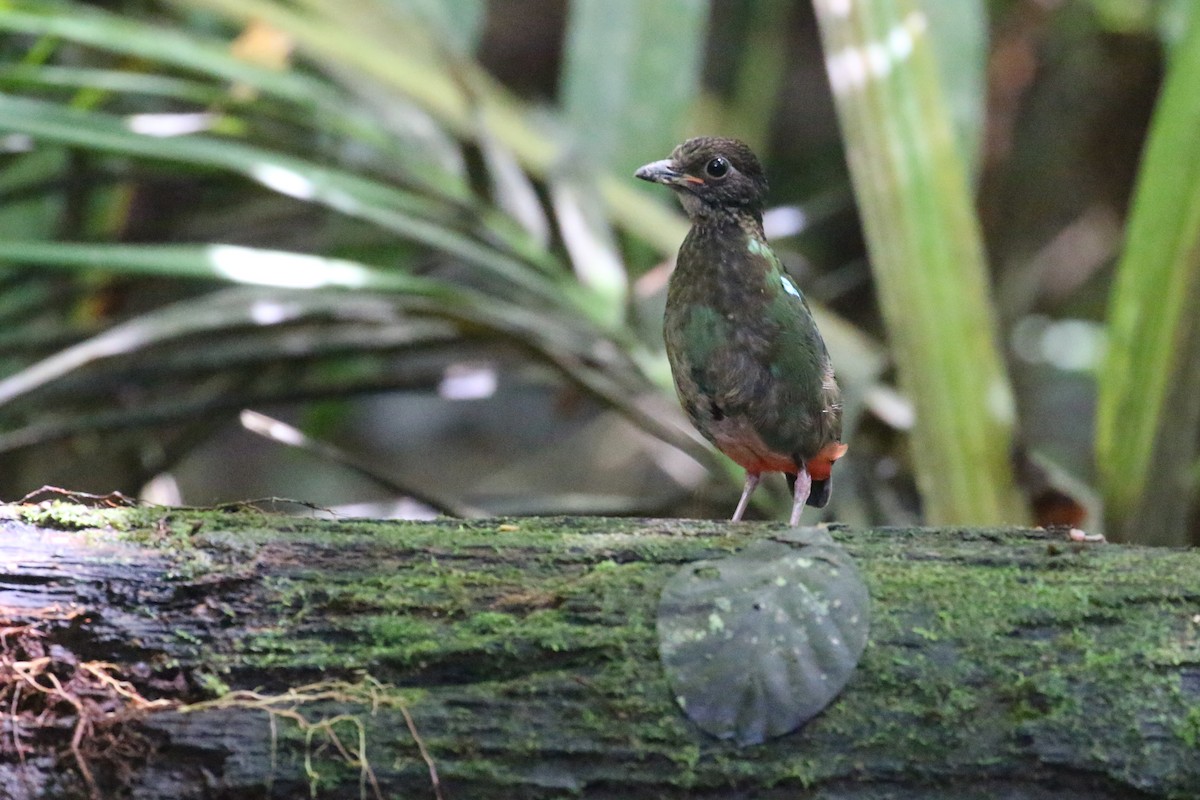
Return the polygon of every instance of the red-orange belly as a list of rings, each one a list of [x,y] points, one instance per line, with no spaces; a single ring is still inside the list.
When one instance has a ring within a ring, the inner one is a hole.
[[[750,473],[779,472],[795,474],[801,467],[792,456],[776,452],[766,445],[758,435],[747,426],[742,425],[720,426],[712,432],[713,441],[722,452]],[[848,446],[840,442],[831,442],[823,447],[817,454],[805,462],[804,468],[815,481],[829,479],[833,463],[846,453]]]

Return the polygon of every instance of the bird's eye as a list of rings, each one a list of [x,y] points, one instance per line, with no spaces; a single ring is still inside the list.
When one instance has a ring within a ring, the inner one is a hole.
[[[721,178],[726,175],[730,167],[729,162],[723,157],[719,156],[710,160],[705,167],[706,173],[713,178]]]

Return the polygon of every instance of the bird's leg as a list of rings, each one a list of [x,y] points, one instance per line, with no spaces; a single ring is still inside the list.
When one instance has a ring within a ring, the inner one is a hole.
[[[755,473],[747,472],[743,492],[735,510],[731,521],[736,522],[740,521],[748,505],[749,500],[753,492],[759,483],[760,479],[760,473]]]
[[[796,528],[799,524],[801,515],[807,501],[811,487],[811,478],[806,469],[801,468],[796,475],[794,490],[794,500],[789,525]]]

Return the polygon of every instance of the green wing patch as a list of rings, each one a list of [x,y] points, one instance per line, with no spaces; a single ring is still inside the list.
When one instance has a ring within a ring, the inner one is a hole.
[[[696,367],[711,360],[719,348],[726,344],[730,333],[728,321],[712,307],[698,306],[691,309],[683,331],[687,360]]]

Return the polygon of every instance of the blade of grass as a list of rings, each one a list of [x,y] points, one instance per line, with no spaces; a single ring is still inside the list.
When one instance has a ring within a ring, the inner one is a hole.
[[[205,279],[286,288],[310,288],[333,287],[439,295],[444,292],[445,285],[433,280],[382,269],[351,261],[304,254],[229,245],[121,245],[40,241],[0,240],[0,263],[12,263],[62,269],[88,269],[192,279]]]
[[[969,175],[975,176],[978,171],[983,142],[984,106],[987,92],[986,77],[988,46],[987,10],[984,3],[971,0],[920,0],[919,6],[927,15],[939,77],[950,116]]]
[[[1109,349],[1097,381],[1096,457],[1107,513],[1116,537],[1144,543],[1183,545],[1188,542],[1187,516],[1196,488],[1187,476],[1200,442],[1200,375],[1200,145],[1200,92],[1200,16],[1194,14],[1187,33],[1173,51],[1166,78],[1151,124],[1132,205],[1126,244],[1118,268],[1109,306]]]
[[[383,155],[411,167],[412,181],[444,196],[462,201],[470,198],[469,187],[462,176],[439,167],[439,161],[423,153],[419,142],[399,138],[352,102],[339,87],[299,71],[271,69],[242,60],[231,53],[230,42],[206,38],[191,30],[186,32],[144,22],[75,4],[68,15],[58,4],[37,4],[36,10],[8,11],[0,15],[0,30],[65,40],[125,55],[154,65],[166,65],[219,81],[211,88],[224,94],[222,106],[232,101],[231,86],[241,86],[296,109],[296,114],[323,131],[337,130],[378,150]],[[34,75],[40,65],[45,71],[41,79],[52,82],[64,72],[53,65],[23,64],[18,75]],[[143,83],[123,91],[145,91],[150,84]],[[161,84],[175,79],[154,75]]]
[[[619,326],[624,317],[628,298],[628,277],[610,225],[600,201],[591,190],[590,182],[559,179],[551,185],[551,198],[562,239],[580,283],[591,291],[597,302],[595,313],[614,327]]]
[[[625,0],[575,0],[570,4],[560,94],[563,113],[572,132],[571,172],[551,181],[552,195],[563,239],[579,280],[599,293],[607,319],[623,317],[628,296],[628,280],[611,231],[603,196],[594,192],[592,174],[597,168],[628,176],[639,165],[669,152],[679,139],[683,122],[698,93],[702,52],[708,9],[708,0],[660,0],[651,4]]]
[[[391,292],[412,312],[447,319],[501,336],[557,368],[562,375],[654,436],[673,445],[706,464],[712,455],[689,434],[677,409],[647,399],[662,396],[618,347],[597,348],[597,334],[573,321],[564,324],[535,305],[526,307],[429,279],[385,271],[355,262],[291,253],[221,245],[205,246],[92,245],[69,243],[0,241],[0,261],[67,269],[110,269],[124,272],[236,281],[241,283],[288,288],[338,287]],[[177,304],[130,321],[40,361],[0,381],[0,406],[98,360],[128,353],[158,341],[213,329],[219,322],[207,307]],[[278,310],[273,308],[262,311],[274,320]]]
[[[473,62],[460,60],[449,65],[422,58],[421,48],[397,48],[395,41],[412,39],[412,32],[399,26],[377,31],[369,39],[346,32],[344,5],[333,2],[322,4],[326,16],[313,16],[273,0],[171,0],[175,5],[216,11],[243,23],[258,18],[289,33],[312,59],[327,65],[345,81],[359,74],[413,102],[458,136],[475,141],[480,124],[515,155],[523,167],[537,177],[547,179],[568,154],[562,142]],[[674,253],[686,230],[686,222],[663,203],[645,193],[626,176],[607,173],[598,178],[598,188],[614,221],[664,253]]]
[[[363,116],[337,96],[331,86],[297,73],[280,73],[246,64],[229,55],[217,42],[195,41],[180,34],[98,12],[83,12],[78,19],[63,19],[54,15],[18,14],[12,19],[0,19],[0,28],[62,37],[143,58],[159,59],[179,68],[198,71],[211,76],[252,86],[255,90],[305,108],[322,109],[332,120],[355,119]],[[558,280],[563,269],[534,239],[493,208],[470,208],[470,215],[478,220],[485,237],[504,244],[509,252]],[[448,228],[440,231],[425,225],[420,232],[400,223],[406,221],[376,217],[371,221],[473,261],[477,266],[499,268],[512,280],[536,296],[545,296],[545,291],[510,268],[512,260],[465,243],[480,259],[447,245],[454,232]],[[592,292],[560,287],[551,293],[591,318],[612,323],[611,303]],[[446,170],[410,169],[411,179],[425,189],[460,200],[463,195],[462,180],[445,180]],[[280,20],[297,22],[300,30],[320,38],[322,30],[337,30],[338,18],[331,13],[330,25],[314,27],[304,16],[281,14]],[[225,156],[192,153],[192,158],[217,158],[217,165],[247,173],[247,158],[240,158],[241,166],[230,165],[231,152],[226,147]],[[175,146],[140,142],[142,150],[151,149],[154,157],[167,158]],[[364,123],[353,128],[368,128],[364,138],[379,147],[381,131]],[[377,10],[372,19],[403,21],[405,15]],[[73,120],[66,126],[68,130],[82,131],[84,120]],[[456,14],[472,15],[467,2]],[[135,147],[124,130],[125,149]],[[336,73],[345,73],[345,64],[338,63]],[[387,59],[390,63],[396,51],[389,47]],[[361,48],[369,45],[361,37],[356,40]],[[372,212],[370,200],[363,204],[367,213]],[[651,211],[651,217],[663,215],[661,209]],[[404,28],[403,35],[412,38],[413,32]],[[172,43],[167,49],[162,46],[163,39]],[[645,204],[644,198],[638,198],[634,205]],[[343,36],[335,40],[341,42],[351,37]],[[439,246],[430,237],[442,240]],[[435,74],[426,68],[425,76]],[[373,40],[379,33],[371,30]]]
[[[423,196],[344,171],[272,151],[223,140],[198,136],[158,138],[135,133],[119,118],[24,98],[0,96],[0,128],[33,136],[39,140],[195,166],[204,166],[237,172],[274,191],[302,200],[315,202],[458,257],[493,276],[558,308],[569,295],[555,286],[558,280],[547,264],[534,262],[546,274],[540,275],[525,262],[519,261],[456,232],[452,226],[462,216],[457,210]]]
[[[157,64],[169,64],[182,69],[217,78],[232,84],[243,84],[298,104],[313,106],[326,104],[331,108],[345,109],[331,86],[301,72],[273,70],[239,59],[230,54],[228,42],[203,38],[190,29],[186,31],[141,22],[131,17],[123,17],[78,3],[70,4],[69,12],[59,3],[32,3],[25,9],[5,8],[0,15],[0,30],[28,35],[50,37],[123,54]]]
[[[57,230],[66,201],[61,193],[44,191],[44,187],[52,185],[67,165],[69,154],[63,148],[47,148],[6,156],[4,166],[0,170],[0,240],[6,237],[22,237],[53,236]]]
[[[460,54],[468,54],[474,51],[483,32],[487,10],[484,0],[406,0],[405,6],[427,23],[453,51]]]
[[[409,484],[401,483],[395,478],[384,473],[376,461],[351,452],[332,443],[306,434],[298,428],[278,419],[250,409],[243,409],[239,418],[242,425],[246,430],[282,445],[309,453],[317,458],[339,464],[378,485],[401,497],[408,497],[434,509],[440,514],[460,518],[484,517],[487,512],[449,497],[439,497]]]
[[[227,88],[202,82],[160,75],[128,71],[52,65],[16,65],[0,69],[0,86],[27,90],[41,88],[76,89],[84,88],[108,92],[154,96],[205,104],[218,102],[227,96]]]
[[[821,0],[815,4],[831,82],[882,307],[902,383],[917,409],[912,448],[926,518],[933,524],[966,523],[979,524],[1024,521],[1029,513],[1016,490],[1010,460],[1014,411],[1010,386],[999,350],[978,223],[973,214],[966,169],[951,123],[929,38],[929,19],[913,0]]]

